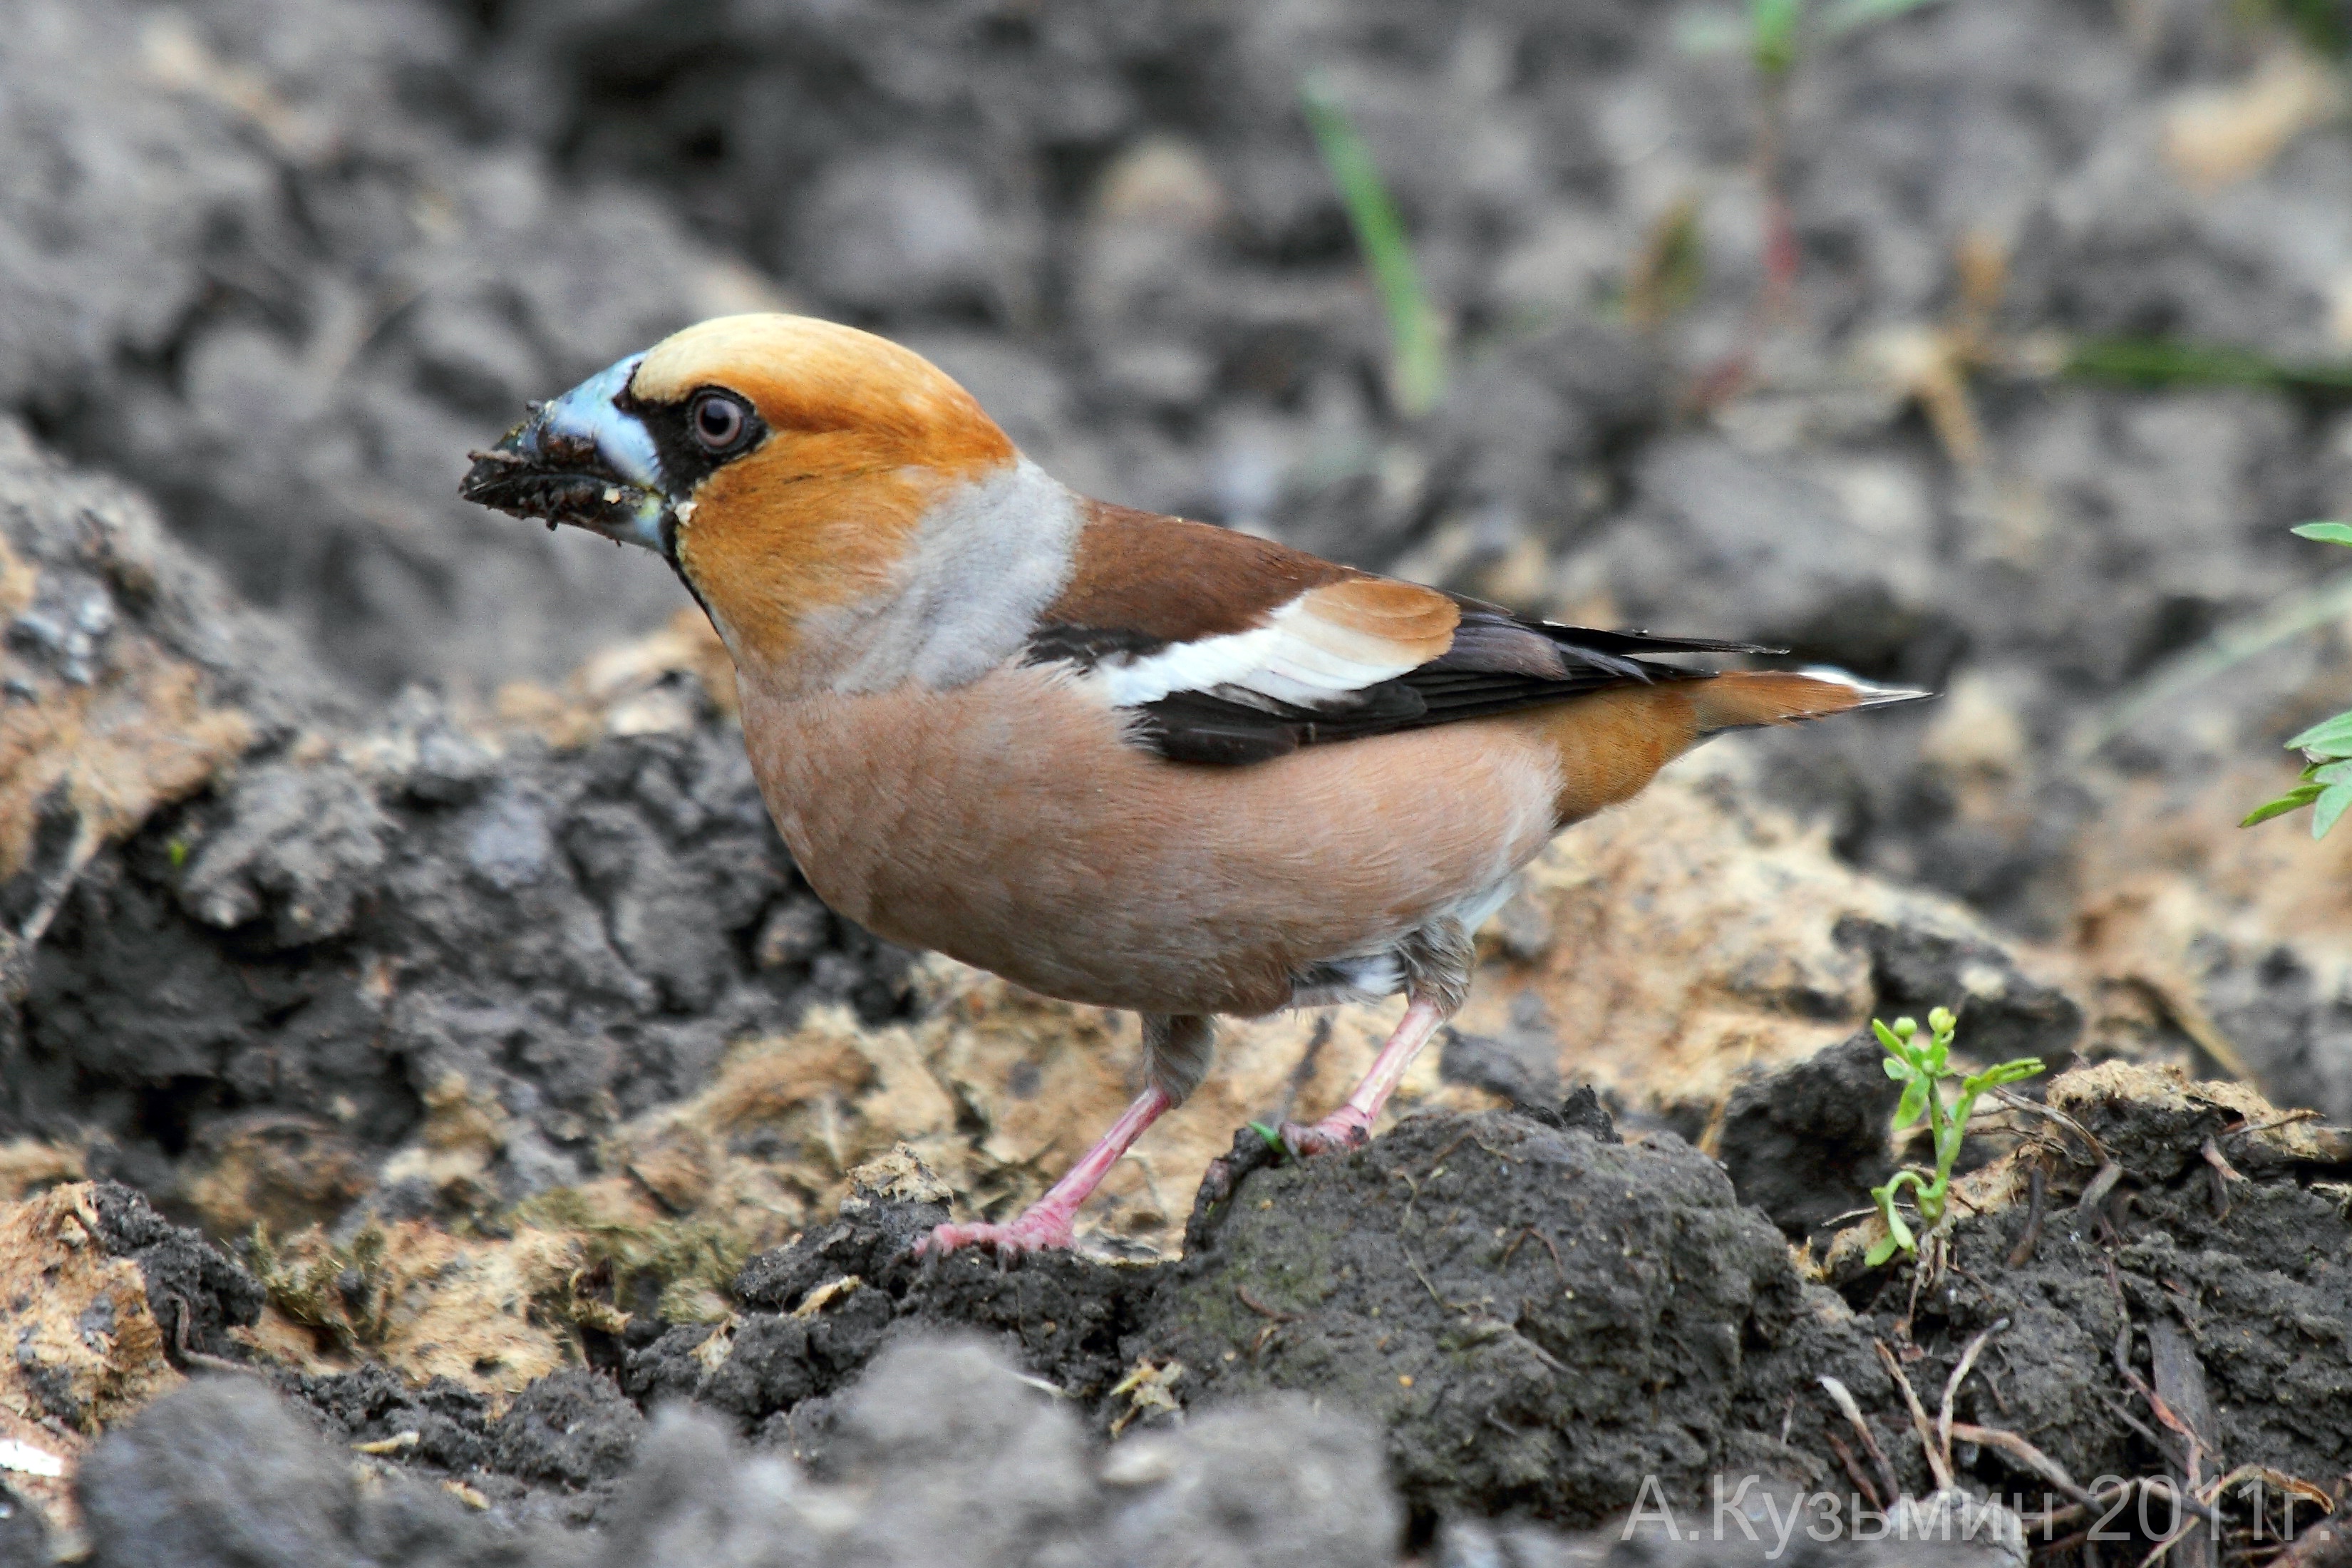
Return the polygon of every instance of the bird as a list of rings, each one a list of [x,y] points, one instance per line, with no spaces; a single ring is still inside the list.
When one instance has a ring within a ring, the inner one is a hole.
[[[1417,1054],[1466,996],[1476,931],[1509,895],[1516,872],[1566,827],[1638,794],[1666,763],[1713,734],[1909,701],[1926,695],[1823,669],[1696,669],[1660,656],[1772,654],[1749,643],[1556,626],[1470,597],[1340,564],[1262,537],[1080,496],[1026,458],[968,391],[919,354],[876,334],[807,316],[758,312],[693,324],[542,404],[470,464],[460,496],[521,518],[575,527],[660,554],[709,617],[736,667],[743,741],[772,818],[810,887],[835,911],[898,944],[937,951],[1045,995],[1140,1015],[1144,1086],[1109,1130],[1038,1200],[1008,1222],[943,1223],[919,1244],[933,1255],[977,1245],[1003,1256],[1073,1247],[1079,1206],[1148,1127],[1187,1098],[1213,1066],[1214,1019],[1404,995],[1405,1012],[1348,1100],[1312,1123],[1282,1122],[1280,1141],[1299,1158],[1360,1146]]]

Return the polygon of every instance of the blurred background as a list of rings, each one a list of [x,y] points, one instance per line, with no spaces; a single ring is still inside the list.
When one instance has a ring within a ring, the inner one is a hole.
[[[2335,0],[13,0],[0,68],[0,402],[57,453],[131,480],[241,595],[287,619],[355,703],[421,684],[482,706],[669,620],[685,603],[668,574],[576,533],[552,537],[453,499],[464,463],[540,397],[702,315],[803,309],[898,336],[960,376],[1035,458],[1082,491],[1224,523],[1574,622],[1759,640],[1948,696],[1913,714],[1747,742],[1758,786],[1865,868],[1956,895],[2011,933],[2079,954],[2157,942],[2196,980],[2132,1006],[2219,1064],[2250,1052],[2281,1099],[2352,1109],[2342,863],[2288,821],[2240,837],[2235,818],[2292,780],[2284,736],[2346,704],[2341,552],[2286,530],[2352,509],[2352,28]]]

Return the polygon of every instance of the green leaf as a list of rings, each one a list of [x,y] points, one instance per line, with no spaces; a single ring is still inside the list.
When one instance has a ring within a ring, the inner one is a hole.
[[[2294,526],[2290,531],[2303,538],[2352,547],[2352,523],[2332,521],[2308,522]]]
[[[1799,24],[1802,9],[1802,0],[1749,0],[1750,48],[1756,68],[1768,76],[1782,76],[1793,68],[1797,57]]]
[[[2305,775],[2306,779],[2321,785],[2326,785],[2352,782],[2352,760],[2341,760],[2307,767]]]
[[[1923,1076],[1913,1078],[1905,1090],[1895,1113],[1895,1129],[1900,1131],[1916,1124],[1925,1116],[1930,1080]]]
[[[1954,1127],[1963,1131],[1979,1096],[1991,1089],[2033,1077],[2045,1069],[2040,1058],[2028,1058],[1995,1065],[1963,1079],[1959,1098],[1954,1109]]]
[[[2325,751],[2333,746],[2352,745],[2352,711],[2347,711],[2309,728],[2284,742],[2287,750]]]
[[[2302,808],[2312,804],[2324,790],[2325,786],[2312,784],[2297,786],[2284,795],[2259,806],[2242,820],[2240,826],[2248,827]]]
[[[1884,1049],[1898,1059],[1907,1060],[1906,1043],[1906,1037],[1899,1036],[1883,1021],[1873,1019],[1872,1026],[1879,1042]]]
[[[1249,1130],[1256,1133],[1266,1144],[1269,1150],[1278,1154],[1286,1152],[1286,1148],[1277,1131],[1261,1122],[1253,1121],[1247,1124]]]
[[[1867,1251],[1865,1263],[1873,1268],[1889,1258],[1895,1250],[1915,1251],[1916,1246],[1909,1228],[1895,1207],[1895,1195],[1906,1181],[1916,1187],[1920,1180],[1914,1172],[1900,1172],[1885,1185],[1872,1189],[1871,1193],[1887,1233]]]
[[[1917,1077],[1917,1070],[1902,1058],[1883,1057],[1880,1065],[1887,1077],[1898,1082],[1909,1082]]]
[[[2324,837],[2352,803],[2352,784],[2335,784],[2324,790],[2315,802],[2312,826],[2312,835],[2315,839]]]

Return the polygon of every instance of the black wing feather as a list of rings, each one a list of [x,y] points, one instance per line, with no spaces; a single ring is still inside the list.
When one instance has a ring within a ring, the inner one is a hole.
[[[1261,763],[1306,747],[1524,710],[1626,684],[1706,679],[1713,673],[1653,662],[1642,655],[1693,653],[1769,654],[1782,651],[1750,644],[1571,627],[1518,616],[1497,606],[1457,596],[1463,621],[1447,653],[1398,678],[1348,694],[1347,706],[1314,710],[1274,701],[1253,693],[1244,701],[1212,691],[1174,693],[1138,708],[1136,739],[1173,761],[1227,766]],[[1055,647],[1033,647],[1032,658],[1068,658],[1089,634],[1058,627]]]

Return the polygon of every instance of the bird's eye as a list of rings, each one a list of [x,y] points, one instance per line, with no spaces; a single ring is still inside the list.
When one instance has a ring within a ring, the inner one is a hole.
[[[693,433],[700,445],[711,452],[723,452],[733,447],[743,437],[747,423],[744,410],[737,399],[711,392],[697,398],[689,411]]]

